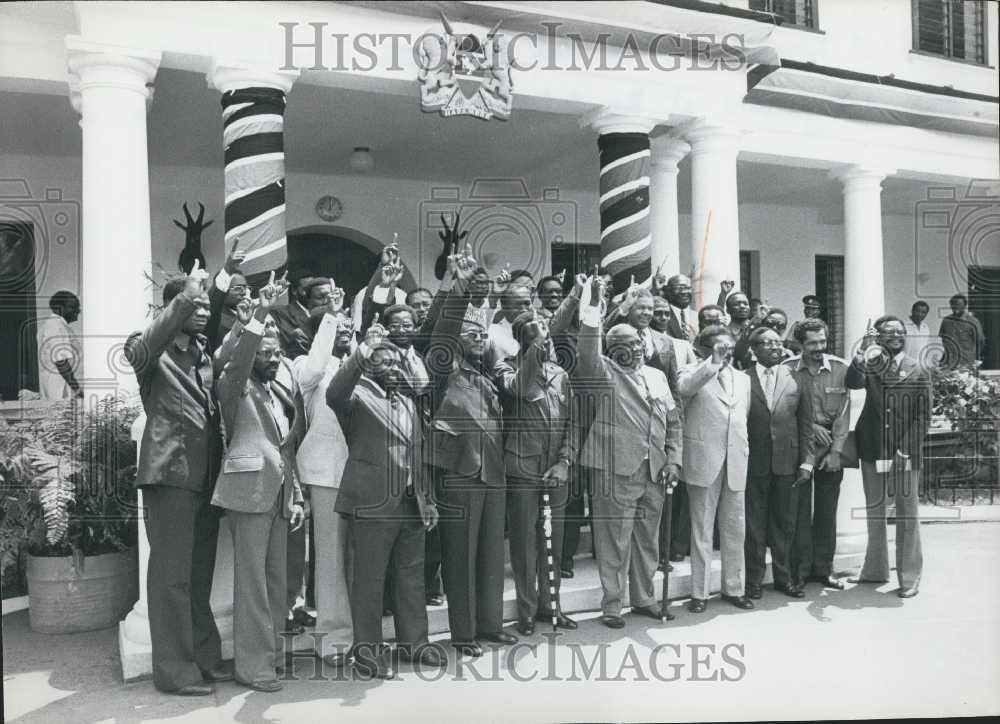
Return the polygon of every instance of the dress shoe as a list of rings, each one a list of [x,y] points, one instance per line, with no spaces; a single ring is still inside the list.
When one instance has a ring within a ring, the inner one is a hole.
[[[745,596],[735,596],[723,594],[722,599],[727,602],[730,603],[738,608],[745,610],[749,610],[755,607],[752,601]]]
[[[844,590],[844,583],[840,580],[831,576],[818,576],[814,579],[822,584],[824,588],[840,590]]]
[[[377,661],[370,658],[364,659],[356,659],[354,662],[354,669],[363,679],[391,679],[395,678],[395,671],[389,663],[380,657]]]
[[[899,598],[912,598],[918,594],[918,590],[916,586],[908,588],[900,588],[897,593]]]
[[[232,664],[221,663],[209,671],[202,671],[202,677],[205,682],[211,683],[215,683],[232,681],[234,677],[233,668]]]
[[[286,618],[284,633],[295,635],[299,635],[305,633],[305,627],[295,621],[293,617],[290,616]]]
[[[695,598],[691,598],[687,605],[688,610],[693,613],[702,613],[706,610],[707,602],[705,599]]]
[[[880,585],[888,582],[888,580],[870,579],[862,578],[859,576],[848,577],[848,582],[856,584],[862,583]]]
[[[296,609],[292,611],[292,619],[298,624],[305,627],[315,627],[316,623],[316,617],[303,608]]]
[[[671,553],[668,559],[672,562],[682,562],[685,556],[681,554],[677,553]]]
[[[180,696],[204,696],[213,694],[215,690],[210,684],[190,684],[167,693],[171,693]]]
[[[283,689],[283,685],[280,681],[276,680],[261,680],[243,684],[246,686],[255,691],[266,693],[273,693]]]
[[[426,604],[429,606],[442,606],[444,603],[444,595],[435,593],[433,594],[428,594],[426,598]]]
[[[762,586],[755,584],[747,584],[747,597],[751,599],[758,600],[762,598]]]
[[[569,630],[576,630],[578,627],[577,622],[571,619],[560,611],[556,612],[556,624],[557,628]],[[552,620],[552,616],[551,612],[540,610],[536,615],[536,620],[540,622],[551,624]]]
[[[794,598],[803,598],[805,594],[803,590],[793,583],[787,583],[785,584],[775,584],[775,590],[788,596]]]
[[[521,618],[516,625],[516,629],[522,636],[529,636],[533,635],[535,628],[535,624],[531,619]]]
[[[560,568],[560,577],[563,579],[572,579],[574,576],[574,570],[571,568]]]
[[[502,645],[512,645],[518,642],[517,636],[500,631],[500,632],[485,634],[479,634],[476,639]]]
[[[668,562],[659,561],[658,565],[656,570],[662,572],[672,572],[674,569],[672,565]]]
[[[336,652],[322,657],[322,661],[326,664],[334,668],[341,669],[352,663],[354,658],[352,652]]]
[[[650,605],[649,606],[635,607],[631,607],[631,613],[654,619],[659,621],[661,618],[660,606]]]
[[[472,642],[452,642],[452,645],[460,655],[475,658],[483,655],[483,649],[478,643]]]
[[[401,647],[399,650],[401,658],[414,664],[439,668],[447,665],[447,658],[440,646],[426,643],[419,646],[413,651],[406,647]]]
[[[620,629],[625,627],[625,621],[620,615],[606,614],[600,617],[600,622],[607,627],[613,629]]]

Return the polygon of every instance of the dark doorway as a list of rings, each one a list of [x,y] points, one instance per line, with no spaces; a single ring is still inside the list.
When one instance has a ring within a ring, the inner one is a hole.
[[[837,255],[817,255],[815,262],[815,293],[821,305],[821,318],[827,323],[829,332],[828,352],[843,357],[845,348],[844,339],[844,257]]]
[[[38,390],[38,375],[36,333],[37,329],[36,306],[34,227],[29,223],[0,223],[0,400],[17,400],[20,389]]]
[[[970,266],[968,270],[968,285],[969,309],[981,323],[985,339],[985,345],[983,353],[983,369],[1000,370],[1000,267]]]
[[[568,292],[573,286],[575,275],[579,273],[590,275],[595,265],[599,265],[601,256],[600,251],[600,246],[595,244],[552,244],[551,249],[551,273],[556,274],[566,268],[566,275],[563,283],[564,291]]]

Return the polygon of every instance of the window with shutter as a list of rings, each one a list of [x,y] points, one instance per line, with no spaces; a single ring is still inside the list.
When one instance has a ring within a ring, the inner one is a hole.
[[[772,13],[781,17],[783,26],[795,26],[817,29],[815,7],[817,0],[750,0],[749,8],[753,10]]]
[[[913,42],[915,50],[985,65],[986,59],[985,32],[985,3],[978,0],[912,0],[913,22]]]

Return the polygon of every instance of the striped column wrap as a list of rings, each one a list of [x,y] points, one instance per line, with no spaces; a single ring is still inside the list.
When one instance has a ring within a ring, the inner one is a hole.
[[[555,580],[555,565],[552,548],[552,539],[553,535],[552,524],[552,512],[549,493],[543,491],[542,498],[542,524],[545,541],[547,564],[547,571],[549,590],[549,595],[553,632],[557,631],[557,613],[560,609]]]
[[[651,236],[649,214],[649,170],[651,158],[649,136],[644,133],[609,133],[599,136],[598,143],[600,154],[600,179],[601,269],[613,276],[614,289],[621,291],[627,288],[633,274],[637,283],[647,282],[651,276]]]
[[[251,275],[276,269],[287,262],[285,214],[285,160],[283,146],[283,116],[286,103],[284,93],[279,89],[263,87],[249,87],[226,92],[222,97],[225,156],[225,241],[227,252],[236,236],[240,239],[239,248],[247,253],[241,268],[244,274]]]

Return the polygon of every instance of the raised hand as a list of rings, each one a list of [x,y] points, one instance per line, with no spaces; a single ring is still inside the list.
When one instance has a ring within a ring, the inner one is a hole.
[[[510,265],[508,262],[494,280],[494,284],[500,287],[505,287],[511,282]]]
[[[589,304],[593,307],[598,307],[603,300],[605,285],[605,281],[598,275],[596,275],[591,277],[589,281],[590,289],[590,297]]]
[[[244,296],[237,303],[234,313],[238,321],[245,327],[250,321],[253,315],[253,301],[248,297]]]
[[[398,233],[394,233],[392,242],[383,249],[381,256],[381,265],[383,266],[394,265],[398,263],[400,257],[398,243]]]
[[[384,326],[379,323],[380,315],[376,313],[370,326],[366,332],[365,337],[365,342],[369,347],[373,347],[381,343],[384,339],[388,337],[388,332]]]
[[[290,287],[290,283],[287,278],[288,274],[287,268],[280,278],[276,280],[275,285],[277,292],[279,296],[285,292]]]
[[[467,237],[468,231],[459,232],[460,220],[460,214],[456,212],[454,228],[450,227],[444,214],[439,215],[445,231],[439,232],[439,237],[445,246],[445,251],[448,252],[457,249],[459,244]]]
[[[724,280],[720,282],[720,288],[723,293],[727,295],[733,291],[735,287],[735,281],[731,280]]]
[[[204,291],[208,274],[200,265],[200,260],[195,258],[191,270],[187,276],[184,291],[186,296],[192,299],[199,297]]]
[[[329,311],[333,314],[335,314],[341,310],[343,306],[345,295],[344,290],[335,286],[330,294]]]
[[[275,272],[272,270],[267,284],[258,291],[258,309],[268,310],[277,303],[278,291],[275,281]]]
[[[381,266],[381,280],[383,286],[397,286],[403,277],[403,268],[401,264],[397,263],[394,263]]]
[[[560,284],[564,284],[567,272],[567,268],[563,268],[559,273],[554,276],[559,280]]]
[[[584,288],[588,282],[587,274],[579,273],[574,276],[574,286],[571,293],[579,300],[582,299],[582,293]]]
[[[731,345],[725,341],[717,341],[712,349],[712,357],[713,363],[725,366],[730,362],[732,354]]]
[[[240,241],[237,236],[234,240],[230,251],[224,263],[224,269],[227,274],[231,275],[239,271],[240,266],[246,256],[246,252],[238,249]]]

